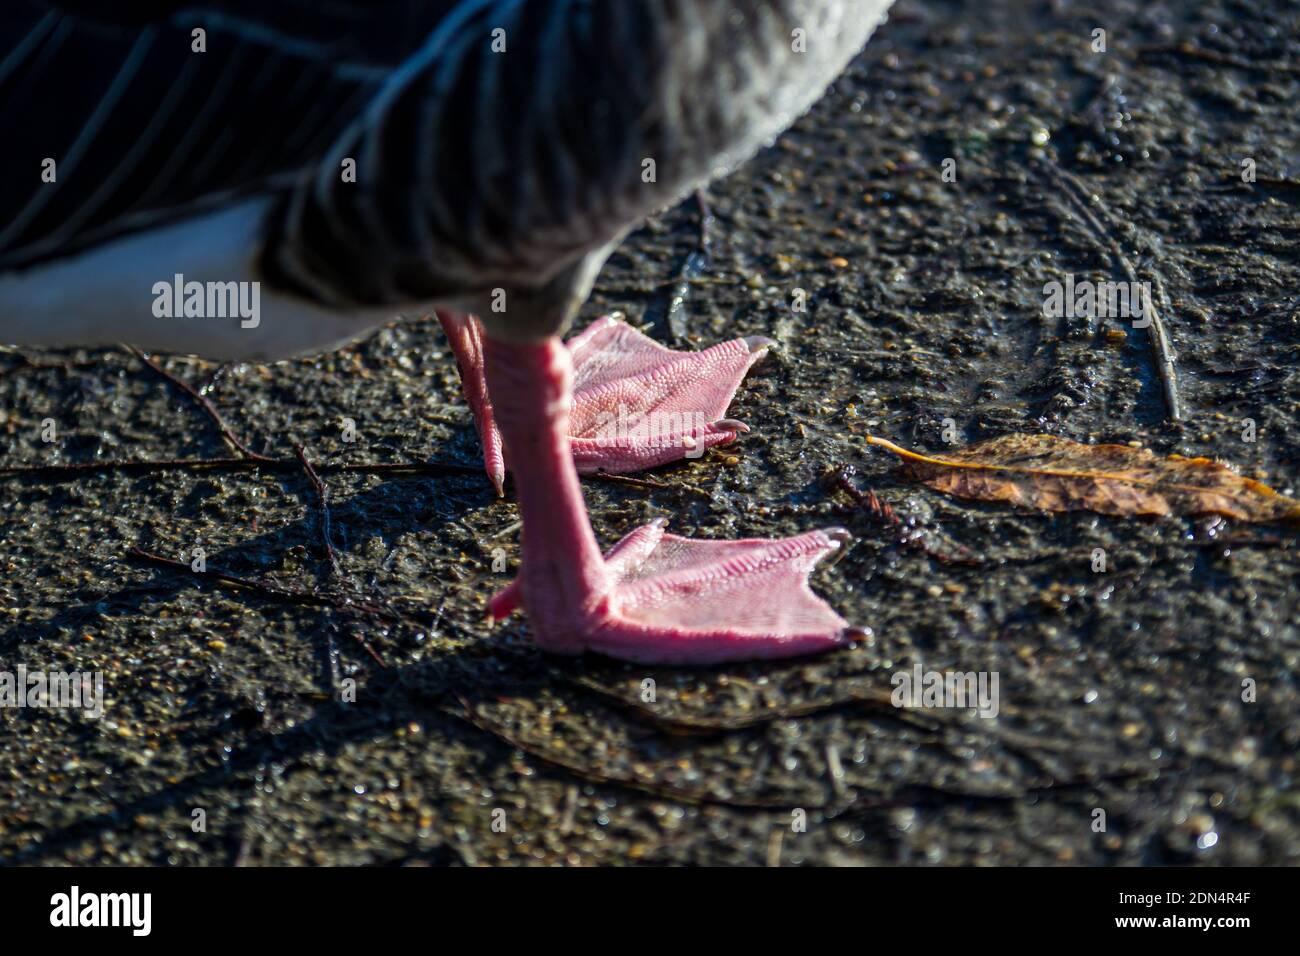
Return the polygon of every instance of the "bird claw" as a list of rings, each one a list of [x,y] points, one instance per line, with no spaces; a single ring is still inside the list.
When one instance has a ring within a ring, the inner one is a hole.
[[[782,539],[698,540],[666,534],[666,520],[660,519],[632,531],[604,556],[605,588],[577,609],[560,610],[552,600],[539,600],[529,611],[536,642],[543,648],[558,653],[594,652],[640,663],[693,664],[796,656],[849,645],[870,636],[869,630],[850,626],[808,587],[808,575],[824,557],[842,550],[852,538],[846,530],[833,528]],[[491,599],[491,616],[499,620],[526,603],[529,569],[525,566],[518,580]]]
[[[750,428],[741,421],[723,417],[746,372],[776,343],[762,335],[739,338],[696,352],[670,350],[618,319],[601,317],[567,343],[573,360],[574,380],[569,436],[576,467],[581,474],[634,472],[683,459],[699,458],[710,448],[727,443]],[[469,316],[438,312],[460,367],[464,389],[482,440],[486,469],[500,495],[507,463],[483,376],[481,333],[477,320]]]

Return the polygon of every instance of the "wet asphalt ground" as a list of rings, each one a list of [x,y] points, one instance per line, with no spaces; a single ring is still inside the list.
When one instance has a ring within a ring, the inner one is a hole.
[[[196,400],[126,351],[0,354],[0,467],[56,466],[38,474],[0,474],[0,670],[102,671],[108,706],[98,721],[69,710],[0,709],[0,863],[188,864],[1279,864],[1300,862],[1300,638],[1296,531],[1197,519],[1046,515],[956,500],[907,484],[864,434],[942,452],[945,423],[965,442],[1019,430],[1218,457],[1292,495],[1300,491],[1300,159],[1300,5],[1276,2],[902,3],[866,52],[814,111],[740,172],[635,232],[609,262],[579,322],[617,308],[659,339],[695,348],[732,335],[769,334],[781,347],[743,384],[731,413],[754,429],[731,447],[624,482],[584,481],[595,530],[605,544],[655,515],[698,537],[770,536],[840,523],[858,540],[813,586],[874,638],[850,650],[802,661],[689,670],[539,654],[521,617],[489,627],[484,602],[516,569],[518,510],[490,490],[450,356],[435,323],[411,317],[340,353],[267,367],[161,358],[164,369],[200,389],[265,465],[62,468],[77,463],[235,457]],[[1152,286],[1174,348],[1183,419],[1170,421],[1145,331],[1126,321],[1043,317],[1043,285],[1057,279],[1122,279],[1125,261]],[[892,674],[922,669],[996,672],[1000,713],[891,707]],[[327,487],[336,568],[324,548],[319,494],[292,450],[297,441]],[[208,576],[132,557],[134,547],[188,564],[201,547]],[[898,524],[873,513],[853,491],[889,504]],[[348,467],[432,461],[408,473]],[[1106,52],[1093,52],[1093,29],[1106,29]]]

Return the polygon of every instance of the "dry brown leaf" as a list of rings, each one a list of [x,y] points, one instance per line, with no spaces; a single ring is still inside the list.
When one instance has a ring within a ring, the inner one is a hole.
[[[882,438],[868,435],[866,440],[904,458],[909,476],[936,490],[959,497],[990,501],[996,500],[1051,511],[1089,510],[1114,516],[1218,514],[1245,521],[1300,523],[1300,503],[1211,459],[1174,456],[1162,458],[1145,449],[1113,444],[1089,445],[1045,434],[1010,434],[961,448],[939,457],[914,453]]]

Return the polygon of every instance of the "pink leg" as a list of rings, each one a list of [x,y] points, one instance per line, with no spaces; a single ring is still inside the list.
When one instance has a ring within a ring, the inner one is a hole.
[[[602,558],[588,521],[568,437],[573,372],[570,353],[557,339],[523,347],[486,340],[487,379],[516,480],[524,526],[520,579],[492,602],[493,616],[501,617],[521,605],[528,611],[537,644],[552,652],[575,653],[589,650],[632,661],[666,663],[701,663],[792,656],[845,645],[854,635],[854,630],[809,589],[806,579],[817,562],[846,543],[848,534],[837,528],[778,540],[699,541],[666,534],[662,521],[638,528]]]
[[[472,412],[482,445],[486,470],[499,496],[504,496],[505,464],[500,433],[496,425],[484,372],[482,332],[479,322],[473,315],[446,310],[435,311],[457,361],[464,393]]]

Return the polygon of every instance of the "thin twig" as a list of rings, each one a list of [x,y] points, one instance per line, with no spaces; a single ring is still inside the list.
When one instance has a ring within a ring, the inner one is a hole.
[[[72,360],[56,362],[41,362],[35,361],[20,353],[3,353],[13,356],[17,361],[12,365],[0,370],[0,378],[23,372],[31,372],[49,370],[58,370],[66,372],[82,369],[99,368],[103,364],[97,360]]]
[[[337,553],[332,542],[332,515],[330,507],[331,493],[329,488],[309,459],[305,449],[301,443],[295,441],[291,443],[295,454],[311,482],[316,495],[318,511],[319,528],[324,552],[329,562],[331,577],[336,587],[341,587],[344,579],[343,570]],[[382,660],[354,625],[342,624],[343,629],[375,659],[382,664]],[[333,636],[329,635],[329,642],[331,650],[330,657],[333,661]]]
[[[256,594],[262,597],[285,603],[331,610],[354,617],[386,620],[391,624],[404,623],[401,615],[369,603],[352,598],[290,588],[280,585],[239,576],[209,568],[202,572],[194,572],[190,565],[140,548],[133,548],[127,553],[138,560],[238,590]],[[362,636],[354,634],[354,638],[381,667],[388,668],[387,664]]]
[[[200,572],[194,571],[189,564],[137,547],[132,547],[127,554],[144,562],[177,571],[201,580],[210,580],[228,587],[257,594],[274,600],[304,606],[338,610],[346,613],[383,618],[391,623],[400,623],[400,617],[393,613],[369,604],[341,599],[333,596],[239,576],[210,568]]]
[[[684,483],[668,483],[648,478],[601,472],[596,472],[583,476],[589,479],[595,481],[653,490],[687,491],[706,498],[711,498],[710,492],[696,486]]]
[[[176,471],[206,471],[213,470],[297,472],[301,470],[301,463],[295,458],[272,458],[260,455],[256,457],[219,457],[203,459],[179,459],[145,460],[118,459],[60,464],[0,466],[0,477],[13,476],[38,477],[60,480],[71,480],[91,474],[112,472],[145,473]],[[449,463],[426,461],[421,462],[371,463],[338,463],[321,465],[316,469],[319,474],[482,475],[482,468]]]
[[[890,693],[883,691],[854,691],[826,700],[810,701],[786,707],[714,718],[667,714],[656,708],[611,689],[590,678],[561,676],[560,680],[581,690],[595,694],[603,700],[640,718],[669,733],[677,735],[711,735],[761,727],[778,721],[818,715],[844,709],[864,710],[873,709],[926,730],[934,730],[942,725],[932,715],[922,715],[916,708],[898,708],[893,705]]]
[[[1109,249],[1130,282],[1139,283],[1138,275],[1113,233],[1113,228],[1108,230],[1092,211],[1090,201],[1096,204],[1102,215],[1113,222],[1114,218],[1101,201],[1100,197],[1091,192],[1079,179],[1048,158],[1044,163],[1060,189],[1090,229],[1094,240]],[[1144,315],[1148,322],[1150,344],[1156,373],[1161,382],[1164,401],[1169,419],[1176,420],[1182,418],[1172,346],[1160,313],[1149,295],[1143,295]],[[1161,277],[1152,269],[1153,281],[1164,310],[1169,308]]]
[[[292,447],[295,455],[309,478],[316,495],[321,537],[325,555],[329,561],[335,577],[341,579],[342,572],[338,556],[332,544],[331,526],[330,495],[329,487],[322,479],[308,458],[305,450],[301,443],[294,441]]]
[[[1141,771],[1123,770],[1107,774],[1058,780],[1054,778],[1043,783],[1008,791],[968,791],[928,784],[905,785],[892,795],[868,794],[845,802],[755,797],[723,797],[704,791],[674,787],[635,778],[616,775],[559,756],[521,739],[482,716],[464,696],[455,694],[462,709],[440,708],[442,712],[462,721],[541,762],[592,783],[619,787],[693,805],[713,805],[742,810],[773,811],[799,806],[824,813],[830,819],[846,815],[914,805],[920,803],[963,801],[1000,804],[1013,803],[1025,798],[1128,780],[1141,776]]]
[[[270,460],[265,456],[254,451],[236,435],[214,404],[204,395],[184,380],[170,372],[150,356],[134,346],[126,345],[125,349],[145,364],[158,375],[179,389],[190,398],[209,419],[218,430],[225,441],[235,450],[243,456],[256,461]]]
[[[203,392],[210,389],[226,366],[221,366],[202,389],[197,389],[133,345],[123,347],[159,376],[183,392],[217,429],[223,439],[239,456],[195,459],[134,460],[125,459],[58,464],[0,466],[0,477],[19,476],[64,480],[105,472],[146,473],[174,471],[241,470],[267,469],[281,472],[306,468],[320,499],[329,493],[320,477],[325,474],[361,474],[470,475],[481,474],[481,468],[433,461],[416,462],[309,465],[300,447],[294,447],[294,459],[272,457],[255,451],[237,435],[221,413]],[[602,473],[588,476],[591,480],[657,490],[685,490],[709,498],[709,493],[694,486],[669,484],[649,479]],[[65,368],[67,363],[37,364],[19,353],[19,368]],[[337,559],[327,529],[324,541],[332,564],[337,568]],[[322,510],[323,525],[328,528],[328,508],[326,503]]]
[[[697,212],[695,246],[685,257],[672,280],[664,285],[666,299],[663,309],[663,321],[672,339],[679,345],[689,340],[685,305],[694,282],[706,272],[711,255],[711,242],[710,227],[714,219],[704,190],[695,191],[694,202]]]
[[[583,765],[552,753],[519,738],[482,716],[465,697],[456,694],[462,709],[441,708],[443,713],[465,722],[510,747],[522,751],[537,760],[592,783],[620,787],[692,805],[716,805],[742,809],[784,809],[797,805],[797,801],[752,797],[721,797],[709,792],[673,787],[635,778],[616,775]]]

